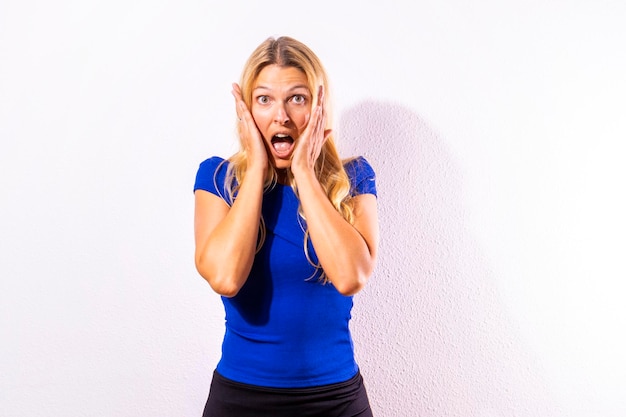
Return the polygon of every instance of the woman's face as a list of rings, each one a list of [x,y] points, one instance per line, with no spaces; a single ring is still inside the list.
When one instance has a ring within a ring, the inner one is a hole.
[[[295,144],[310,119],[312,96],[309,89],[306,74],[294,67],[283,67],[276,65],[268,65],[261,71],[252,87],[251,113],[260,132],[267,146],[269,155],[276,168],[281,169],[289,167]]]

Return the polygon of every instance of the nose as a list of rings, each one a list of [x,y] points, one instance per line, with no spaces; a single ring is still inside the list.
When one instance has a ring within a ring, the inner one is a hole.
[[[275,122],[283,125],[288,123],[290,119],[284,105],[278,103],[277,108],[275,114],[274,120]]]

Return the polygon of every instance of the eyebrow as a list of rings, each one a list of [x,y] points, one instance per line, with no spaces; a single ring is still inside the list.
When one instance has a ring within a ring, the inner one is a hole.
[[[306,89],[308,93],[309,91],[310,93],[308,85],[302,84],[291,87],[286,91],[290,92],[300,89]],[[253,89],[253,91],[260,90],[258,89],[271,91],[273,90],[269,87],[263,85],[259,85]]]

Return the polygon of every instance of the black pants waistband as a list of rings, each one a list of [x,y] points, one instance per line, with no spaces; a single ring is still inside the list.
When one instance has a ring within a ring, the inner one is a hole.
[[[213,377],[208,400],[205,407],[203,417],[330,417],[372,417],[370,405],[361,374],[358,373],[348,381],[316,387],[298,388],[279,388],[263,387],[236,382],[224,377],[215,371]]]

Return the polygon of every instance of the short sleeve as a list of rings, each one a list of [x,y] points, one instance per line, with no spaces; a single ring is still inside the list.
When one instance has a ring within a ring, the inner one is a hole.
[[[360,156],[350,160],[345,163],[344,167],[351,183],[351,195],[356,196],[362,194],[372,194],[377,196],[376,183],[376,177],[375,172],[370,164],[364,157]]]
[[[214,156],[200,163],[197,173],[193,190],[202,190],[207,191],[225,200],[227,203],[232,204],[229,198],[229,193],[225,185],[229,162],[220,157]]]

